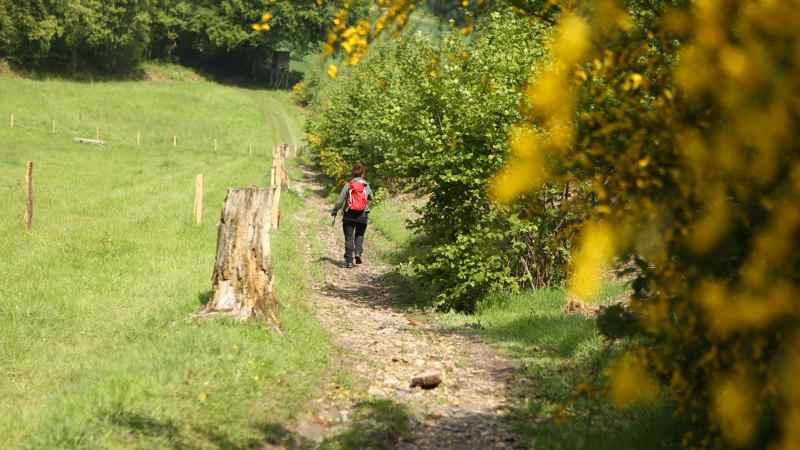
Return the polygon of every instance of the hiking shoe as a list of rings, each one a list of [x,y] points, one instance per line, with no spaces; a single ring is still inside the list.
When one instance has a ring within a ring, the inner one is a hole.
[[[355,259],[355,264],[359,265],[362,264],[362,258],[360,256],[356,256]]]
[[[354,264],[353,263],[348,261],[348,262],[345,263],[345,268],[353,268],[354,266]]]

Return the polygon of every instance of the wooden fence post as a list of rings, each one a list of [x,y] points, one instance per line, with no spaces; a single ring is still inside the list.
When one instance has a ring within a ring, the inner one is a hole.
[[[281,191],[280,182],[277,182],[275,186],[272,187],[272,213],[271,217],[272,221],[271,225],[271,229],[278,229],[280,221],[280,199]]]
[[[28,160],[26,168],[26,195],[27,199],[26,204],[25,225],[27,231],[31,231],[32,227],[33,205],[32,175],[33,167],[33,162]]]
[[[100,141],[100,129],[98,126],[96,129],[96,140]]]
[[[278,229],[280,221],[280,198],[281,194],[283,177],[282,173],[281,150],[281,144],[273,146],[272,178],[271,182],[272,198],[272,208],[271,217],[272,221],[271,226],[272,229]]]
[[[141,131],[137,132],[137,139],[136,137],[137,146],[141,145]]]
[[[194,210],[195,223],[199,226],[202,222],[203,210],[203,197],[204,193],[203,180],[203,174],[198,174],[196,178]]]
[[[173,147],[177,147],[177,137],[175,134],[173,137]]]
[[[218,140],[216,139],[214,139],[214,151],[216,152],[218,149]]]
[[[282,144],[282,151],[280,161],[281,167],[282,181],[283,185],[288,188],[289,184],[288,174],[286,166],[286,160],[288,152],[288,144]]]
[[[10,117],[10,128],[12,128],[12,130],[15,126],[15,118],[14,114],[11,114]]]
[[[272,164],[271,177],[270,186],[274,188],[279,175],[277,166],[278,150],[278,145],[273,146],[272,159]]]

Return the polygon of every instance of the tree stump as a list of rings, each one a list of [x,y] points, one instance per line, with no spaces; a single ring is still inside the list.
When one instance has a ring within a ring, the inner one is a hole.
[[[241,320],[259,319],[267,321],[277,328],[279,324],[277,317],[278,302],[273,290],[274,279],[270,262],[270,238],[272,199],[271,190],[254,187],[229,189],[225,201],[219,226],[215,265],[212,278],[213,288],[209,302],[199,315],[222,314]]]

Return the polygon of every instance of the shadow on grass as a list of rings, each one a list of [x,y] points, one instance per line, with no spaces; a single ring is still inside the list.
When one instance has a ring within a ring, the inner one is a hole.
[[[200,306],[206,306],[209,302],[211,300],[212,292],[211,290],[207,290],[209,291],[205,291],[198,294],[197,299]]]
[[[395,448],[404,436],[409,433],[411,421],[410,415],[405,406],[383,399],[362,402],[356,405],[353,423],[348,429],[324,440],[318,448],[328,450],[370,449],[375,450],[387,450]]]
[[[117,427],[122,428],[134,435],[143,435],[149,437],[161,438],[169,442],[175,450],[179,450],[192,448],[185,446],[180,438],[180,432],[177,426],[171,420],[162,421],[140,414],[124,411],[114,411],[109,417],[111,424]]]
[[[172,420],[160,420],[141,414],[124,411],[115,411],[109,418],[112,425],[134,440],[137,444],[141,445],[142,438],[157,442],[158,448],[166,448],[174,450],[198,450],[212,448],[223,450],[250,450],[264,447],[265,443],[291,449],[310,449],[315,448],[313,442],[295,434],[278,424],[268,423],[256,428],[257,436],[247,439],[243,442],[235,442],[221,430],[212,428],[206,429],[177,423]]]
[[[610,403],[602,392],[605,381],[603,370],[615,358],[623,354],[632,344],[628,342],[611,344],[597,337],[595,321],[579,316],[563,315],[557,307],[543,313],[505,321],[501,324],[490,325],[479,331],[482,336],[507,350],[522,366],[514,381],[508,384],[507,397],[510,401],[509,417],[523,445],[541,450],[663,450],[680,448],[680,437],[686,426],[674,416],[674,407],[669,401],[661,400],[651,404],[639,405],[626,409],[618,409]],[[602,388],[595,397],[576,396],[576,387],[584,382]]]
[[[148,62],[159,64],[165,66],[171,65],[192,69],[192,76],[186,79],[193,81],[201,80],[242,89],[255,90],[288,91],[291,86],[304,79],[304,74],[296,69],[279,73],[288,79],[287,85],[276,86],[274,74],[270,74],[268,69],[260,70],[256,76],[249,69],[244,71],[239,68],[224,67],[217,61],[197,62],[190,58],[179,62],[160,60],[143,61],[134,67],[117,70],[111,70],[106,66],[82,63],[76,70],[70,64],[56,63],[42,64],[34,67],[7,59],[0,58],[0,74],[3,73],[4,65],[11,74],[23,78],[40,81],[55,79],[83,83],[146,81],[160,81],[171,80],[157,71],[153,74],[147,67]]]
[[[300,435],[277,423],[266,423],[255,428],[257,436],[247,439],[243,442],[234,442],[223,430],[212,427],[206,429],[176,422],[172,420],[159,420],[143,414],[122,410],[113,411],[108,417],[111,424],[128,436],[140,439],[144,437],[158,442],[159,448],[167,448],[175,450],[197,450],[211,448],[223,450],[249,450],[264,447],[268,445],[286,449],[305,450],[315,449],[332,450],[353,450],[357,449],[378,450],[387,450],[395,448],[402,438],[408,434],[411,421],[410,414],[403,406],[388,400],[373,400],[356,404],[353,421],[350,427],[318,443]]]
[[[97,68],[81,68],[75,71],[69,65],[45,65],[34,68],[11,60],[5,60],[13,74],[28,79],[40,81],[44,81],[52,79],[58,79],[67,81],[87,83],[106,82],[133,81],[142,81],[147,79],[147,72],[140,66],[126,70],[114,72]]]
[[[516,357],[524,357],[529,356],[531,352],[543,351],[555,357],[567,358],[575,355],[578,349],[596,336],[594,322],[578,316],[565,316],[537,316],[518,318],[504,324],[486,328],[482,333],[485,337],[502,345]]]

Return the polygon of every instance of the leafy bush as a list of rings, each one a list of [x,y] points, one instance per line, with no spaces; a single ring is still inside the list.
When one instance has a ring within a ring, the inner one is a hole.
[[[368,59],[357,66],[341,71],[336,83],[323,93],[308,124],[309,143],[316,149],[324,172],[336,179],[346,179],[351,162],[365,162],[376,182],[421,194],[429,199],[412,227],[425,236],[430,249],[412,261],[416,273],[438,293],[437,306],[471,311],[477,300],[490,291],[515,289],[522,284],[541,285],[558,282],[564,275],[573,218],[568,211],[568,199],[561,185],[541,190],[536,196],[537,208],[525,201],[513,206],[494,206],[487,196],[488,179],[503,166],[508,149],[507,136],[510,124],[522,118],[516,106],[520,99],[519,86],[526,82],[531,63],[544,55],[543,44],[549,27],[532,23],[507,11],[496,11],[479,26],[473,40],[468,42],[459,34],[450,34],[436,47],[423,35],[417,34],[373,45]]]

